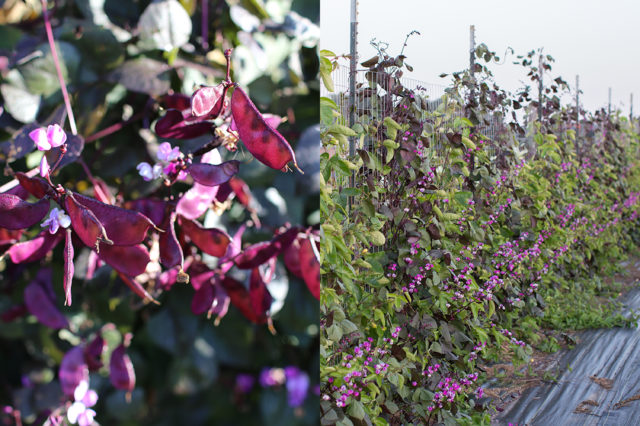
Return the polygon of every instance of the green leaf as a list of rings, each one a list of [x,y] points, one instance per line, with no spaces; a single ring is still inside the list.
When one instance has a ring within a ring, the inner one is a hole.
[[[140,46],[144,49],[157,49],[169,52],[184,45],[188,42],[191,35],[192,27],[191,19],[189,15],[182,5],[177,0],[159,0],[149,4],[140,17],[138,24],[138,28],[140,36]]]
[[[48,96],[60,90],[60,86],[57,75],[55,64],[48,44],[42,44],[35,49],[43,53],[41,56],[37,56],[19,67],[27,89],[33,94]],[[60,41],[56,43],[56,48],[60,63],[61,72],[66,84],[75,84],[78,80],[78,71],[81,60],[80,54],[74,46],[68,43]]]
[[[364,408],[361,402],[357,400],[353,400],[349,405],[348,410],[347,408],[347,413],[352,417],[359,420],[363,420],[365,416],[365,413]]]
[[[386,240],[385,236],[379,231],[372,231],[369,235],[369,241],[373,244],[377,246],[381,246],[385,244]]]

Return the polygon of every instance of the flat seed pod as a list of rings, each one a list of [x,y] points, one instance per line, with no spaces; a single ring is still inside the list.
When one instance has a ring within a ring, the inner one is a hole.
[[[40,199],[46,195],[55,196],[55,192],[49,185],[45,180],[39,177],[30,177],[22,172],[16,172],[15,177],[19,181],[20,185],[24,188],[31,194]]]
[[[294,275],[299,278],[303,278],[302,267],[300,260],[300,238],[296,238],[292,244],[284,250],[283,256],[285,265],[290,272]]]
[[[156,134],[161,138],[190,139],[203,135],[210,131],[212,124],[208,122],[199,122],[191,123],[184,117],[182,112],[174,109],[170,109],[156,122],[155,129]]]
[[[218,186],[230,180],[234,175],[238,173],[240,161],[235,160],[231,160],[217,165],[205,163],[195,163],[188,166],[187,170],[196,182],[202,185],[209,186]]]
[[[127,399],[130,399],[130,395],[135,387],[136,378],[134,368],[130,358],[126,352],[127,347],[131,337],[127,335],[124,343],[120,345],[112,352],[110,360],[110,380],[113,386],[118,389],[127,391]]]
[[[97,371],[103,366],[102,357],[103,354],[107,348],[107,343],[105,339],[99,334],[89,343],[85,346],[84,351],[84,358],[87,365],[90,371]]]
[[[252,155],[261,162],[274,169],[283,170],[289,162],[293,162],[297,169],[297,165],[294,152],[289,144],[282,135],[268,124],[244,91],[240,87],[236,87],[233,93],[231,103],[231,107],[233,118],[239,134],[240,138]]]
[[[258,281],[253,286],[253,291],[250,293],[243,284],[230,277],[225,277],[221,282],[222,286],[230,298],[231,303],[235,307],[250,321],[257,324],[262,324],[267,322],[269,317],[264,309],[267,299],[271,297],[263,282],[264,290]],[[259,306],[254,306],[255,302]]]
[[[257,243],[248,247],[241,253],[234,258],[234,262],[237,267],[241,269],[252,269],[266,262],[273,257],[276,256],[286,249],[293,241],[299,232],[299,228],[294,227],[275,237],[270,241]]]
[[[29,312],[37,318],[39,322],[48,327],[55,329],[61,329],[69,326],[68,320],[60,311],[55,303],[55,294],[51,291],[52,281],[52,270],[49,268],[42,268],[39,272],[35,279],[24,288],[24,298],[25,304]]]
[[[159,235],[160,261],[166,268],[171,268],[175,266],[180,266],[181,270],[183,268],[184,258],[182,248],[179,243],[175,231],[176,212],[173,212],[166,217],[162,227],[165,231]]]
[[[46,230],[45,230],[32,240],[18,243],[9,248],[8,253],[13,263],[22,263],[33,262],[41,259],[47,255],[61,240],[64,234],[60,231],[55,234],[52,234]]]
[[[194,92],[191,98],[191,107],[192,115],[195,117],[210,119],[214,119],[220,115],[223,110],[225,96],[228,89],[228,85],[221,83],[215,86],[208,86],[202,87]]]
[[[74,265],[73,261],[74,253],[74,249],[72,243],[72,233],[71,229],[66,229],[65,236],[64,259],[64,274],[63,285],[65,293],[65,305],[70,306],[72,299],[71,292],[72,282],[74,271]]]
[[[16,195],[4,193],[0,195],[0,223],[3,228],[14,230],[27,228],[40,222],[45,217],[49,210],[50,203],[48,198],[44,198],[35,203],[26,202]]]
[[[100,259],[111,266],[116,270],[128,276],[134,277],[145,272],[147,265],[150,261],[150,256],[147,248],[142,244],[129,246],[109,246],[103,245],[98,255]]]
[[[151,296],[143,286],[134,279],[125,275],[118,271],[119,276],[126,285],[137,295],[141,298],[146,301],[150,301],[151,302],[159,305],[159,302]]]
[[[315,298],[319,300],[320,296],[320,264],[316,253],[317,253],[316,243],[313,239],[312,235],[308,238],[303,239],[300,243],[300,263],[304,280],[309,290]]]
[[[89,377],[89,371],[84,359],[84,355],[82,346],[76,346],[69,350],[64,356],[61,363],[59,371],[59,380],[64,394],[69,396],[73,395],[76,388],[81,381],[88,381]]]
[[[73,193],[67,192],[64,199],[65,208],[71,219],[71,225],[73,229],[84,244],[99,251],[99,242],[112,243],[107,237],[105,229],[92,211],[85,207],[75,199]]]
[[[217,257],[222,257],[226,252],[230,242],[230,238],[224,231],[214,228],[205,228],[196,221],[192,221],[187,219],[180,219],[181,228],[185,235],[189,237],[195,246],[202,250],[205,253]]]
[[[74,193],[73,195],[76,201],[91,211],[105,229],[107,235],[114,245],[121,246],[128,246],[140,243],[145,239],[149,227],[155,226],[153,222],[146,216],[136,211],[130,210],[107,204],[80,194]]]
[[[209,280],[200,286],[198,290],[194,293],[191,304],[191,310],[194,315],[199,315],[207,312],[214,302],[215,292],[213,284]]]

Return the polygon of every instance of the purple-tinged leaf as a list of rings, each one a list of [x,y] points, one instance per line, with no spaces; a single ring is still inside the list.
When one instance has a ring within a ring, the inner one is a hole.
[[[195,163],[188,166],[187,170],[189,173],[197,183],[207,186],[218,186],[230,180],[234,175],[238,173],[240,161],[235,160],[232,160],[216,165],[205,163]]]
[[[147,217],[141,213],[106,204],[94,199],[73,192],[74,199],[83,206],[91,211],[105,229],[107,237],[112,241],[113,245],[120,246],[131,246],[142,242],[145,238],[149,227],[156,225]]]
[[[65,208],[71,219],[71,226],[83,243],[89,247],[95,249],[99,252],[99,242],[104,242],[108,244],[113,244],[108,238],[105,229],[92,211],[85,207],[77,201],[73,193],[67,192],[64,199]]]
[[[150,295],[144,287],[133,278],[129,277],[125,275],[118,271],[118,274],[122,281],[137,295],[144,300],[159,305],[160,303]]]
[[[103,366],[102,357],[107,348],[107,343],[105,339],[98,333],[91,342],[85,346],[84,351],[84,358],[87,365],[90,371],[97,371]]]
[[[317,250],[316,236],[309,235],[309,238],[302,239],[300,243],[300,263],[304,280],[309,290],[314,297],[319,300],[320,298],[320,265]]]
[[[72,286],[72,281],[74,273],[74,265],[73,260],[74,254],[74,250],[72,242],[72,233],[71,229],[66,229],[65,239],[64,256],[64,273],[63,286],[65,293],[65,305],[71,306],[72,299],[71,290]]]
[[[60,231],[55,234],[52,234],[45,230],[32,240],[27,241],[15,244],[7,251],[13,263],[25,263],[39,260],[46,256],[62,239],[63,233]]]
[[[195,91],[191,98],[191,110],[194,117],[209,119],[214,119],[222,113],[224,105],[225,96],[229,86],[225,83],[221,83],[216,86],[205,86]]]
[[[237,267],[241,269],[251,269],[263,264],[273,257],[276,256],[286,249],[293,241],[299,232],[299,227],[292,227],[283,233],[276,236],[270,241],[257,243],[248,247],[241,253],[234,258],[234,262]]]
[[[182,248],[179,243],[175,231],[176,212],[173,212],[166,217],[162,227],[165,231],[159,235],[160,261],[166,268],[171,268],[175,266],[179,266],[181,270],[183,268],[184,258]]]
[[[279,170],[285,169],[289,162],[293,162],[297,169],[297,165],[294,152],[289,144],[281,134],[267,123],[262,115],[247,95],[240,87],[236,87],[233,93],[231,103],[231,108],[234,121],[241,139],[251,154],[261,162],[270,167]]]
[[[89,371],[84,359],[83,346],[76,346],[69,350],[64,356],[61,363],[59,371],[59,380],[64,394],[68,396],[73,396],[75,389],[82,380],[88,381],[89,377]]]
[[[110,360],[110,380],[113,386],[118,389],[127,391],[127,399],[130,399],[130,395],[135,387],[135,382],[136,380],[134,368],[130,358],[126,352],[128,346],[131,338],[130,334],[125,336],[124,343],[120,345],[112,352]]]
[[[169,109],[156,123],[155,127],[155,131],[158,136],[162,138],[187,139],[191,139],[205,134],[211,130],[212,124],[208,122],[189,122],[183,115],[181,111],[173,109]]]
[[[66,142],[66,152],[59,165],[57,170],[75,161],[80,157],[84,147],[84,138],[79,135],[69,135]],[[50,165],[54,165],[57,161],[61,153],[61,147],[55,147],[45,153],[47,160]]]
[[[205,228],[196,221],[192,221],[184,218],[180,220],[180,225],[183,232],[193,243],[197,247],[207,254],[217,257],[222,257],[226,252],[231,239],[224,231],[214,228]]]
[[[69,324],[67,319],[59,310],[55,303],[55,295],[52,288],[52,270],[49,268],[43,268],[38,273],[35,279],[24,288],[24,298],[25,304],[29,312],[37,318],[39,322],[48,327],[55,329],[67,328]]]
[[[30,132],[38,128],[38,124],[27,124],[18,131],[11,140],[5,141],[0,143],[0,160],[9,163],[21,158],[34,150],[35,144],[29,136]]]
[[[4,228],[14,230],[27,228],[41,221],[45,217],[49,210],[50,203],[48,199],[44,198],[35,203],[31,203],[24,201],[16,195],[4,193],[0,195],[0,223]]]
[[[150,261],[150,257],[147,248],[142,244],[129,246],[109,246],[103,245],[98,255],[104,262],[111,266],[116,270],[128,276],[134,277],[145,272],[147,266]]]
[[[47,182],[43,179],[39,177],[30,177],[22,172],[16,172],[16,179],[19,181],[20,185],[37,198],[40,199],[47,195],[55,197],[56,193]]]

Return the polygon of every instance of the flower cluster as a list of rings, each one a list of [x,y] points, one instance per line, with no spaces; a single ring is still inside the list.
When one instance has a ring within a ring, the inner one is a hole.
[[[151,181],[159,178],[163,176],[163,174],[169,176],[177,174],[179,180],[184,180],[188,174],[183,170],[177,170],[175,162],[185,157],[178,147],[171,147],[170,143],[164,142],[159,145],[157,153],[157,158],[160,162],[153,165],[146,162],[141,162],[136,167],[140,175],[146,181]]]

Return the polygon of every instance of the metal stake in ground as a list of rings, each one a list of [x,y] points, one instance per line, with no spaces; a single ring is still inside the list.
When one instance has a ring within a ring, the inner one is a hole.
[[[349,86],[349,127],[353,126],[355,123],[355,96],[357,53],[357,0],[351,0],[350,45],[350,63]],[[352,158],[355,154],[355,147],[356,137],[350,137],[349,146],[349,154]],[[350,187],[355,188],[355,171],[352,171],[350,179]],[[349,197],[348,209],[350,212],[353,202],[353,197]]]

